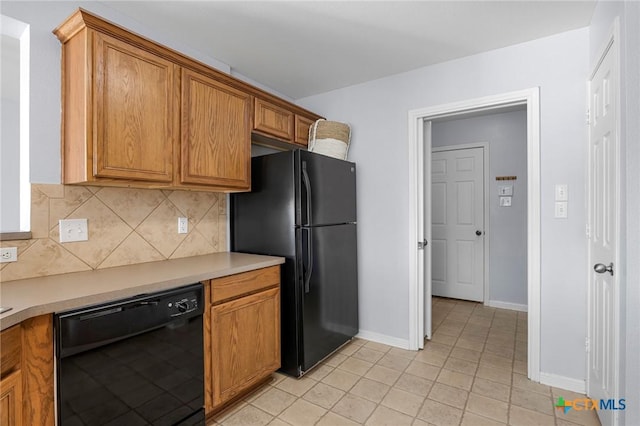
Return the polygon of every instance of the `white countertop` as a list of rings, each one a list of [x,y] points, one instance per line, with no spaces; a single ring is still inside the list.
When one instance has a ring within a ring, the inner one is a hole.
[[[45,314],[62,311],[177,287],[206,280],[276,265],[284,263],[285,258],[237,253],[218,253],[208,255],[161,261],[96,270],[11,281],[0,283],[0,306],[13,309],[0,315],[0,331],[29,318]]]

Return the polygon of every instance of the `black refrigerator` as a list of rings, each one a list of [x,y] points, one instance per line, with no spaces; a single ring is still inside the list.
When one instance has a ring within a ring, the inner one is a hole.
[[[252,192],[233,194],[230,199],[231,217],[231,251],[278,256],[286,258],[282,269],[281,290],[281,371],[298,378],[348,341],[358,333],[358,295],[356,229],[356,164],[301,150],[294,150],[252,158]]]

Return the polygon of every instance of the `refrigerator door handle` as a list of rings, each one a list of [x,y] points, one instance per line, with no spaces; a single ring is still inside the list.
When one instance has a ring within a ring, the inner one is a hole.
[[[306,249],[307,263],[307,269],[305,273],[304,280],[304,289],[305,293],[310,293],[310,283],[311,277],[313,270],[313,262],[314,258],[313,253],[312,232],[312,228],[303,228],[303,231],[307,231],[307,245]]]
[[[311,184],[307,170],[307,162],[302,160],[302,175],[307,197],[306,197],[307,223],[304,225],[308,226],[312,225],[312,200],[311,202],[312,195],[311,188]]]

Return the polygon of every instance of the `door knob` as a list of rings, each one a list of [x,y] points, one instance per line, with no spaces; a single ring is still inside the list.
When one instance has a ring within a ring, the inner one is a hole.
[[[482,231],[478,230],[476,230],[475,233],[477,236],[481,236],[482,235]]]
[[[613,263],[611,263],[607,266],[601,263],[599,263],[594,265],[594,271],[601,274],[607,272],[609,272],[613,277],[614,273],[613,268]]]

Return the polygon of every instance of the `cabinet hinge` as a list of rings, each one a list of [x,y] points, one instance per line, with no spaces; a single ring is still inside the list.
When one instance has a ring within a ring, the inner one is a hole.
[[[590,115],[590,110],[591,109],[587,108],[586,113],[586,124],[589,125],[591,124]]]
[[[587,338],[585,338],[585,350],[588,354],[590,351],[590,340],[587,336]]]
[[[587,239],[590,239],[591,235],[590,230],[590,225],[588,224],[586,224],[586,235]]]

